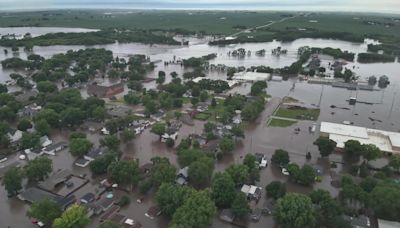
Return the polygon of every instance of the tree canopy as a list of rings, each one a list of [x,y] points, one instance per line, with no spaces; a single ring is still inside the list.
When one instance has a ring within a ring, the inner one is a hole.
[[[57,218],[61,216],[62,212],[56,202],[50,199],[46,198],[44,198],[44,199],[38,202],[32,204],[28,212],[29,216],[37,219],[45,224],[49,225],[53,224],[53,221]]]
[[[279,226],[287,228],[310,227],[315,227],[316,220],[314,208],[311,199],[307,196],[295,193],[289,193],[277,201],[276,208],[273,215],[276,222]]]
[[[55,219],[53,225],[54,228],[83,228],[90,223],[90,219],[87,216],[85,208],[77,204],[75,204],[71,206],[61,215],[61,217]]]

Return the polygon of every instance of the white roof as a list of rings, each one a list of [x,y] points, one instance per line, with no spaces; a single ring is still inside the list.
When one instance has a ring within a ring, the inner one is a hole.
[[[398,222],[393,221],[381,220],[383,219],[378,219],[378,227],[381,228],[396,228],[400,227],[400,223]]]
[[[354,140],[358,141],[362,144],[372,144],[376,146],[381,150],[387,152],[396,153],[400,153],[400,151],[396,149],[400,147],[400,133],[366,128],[362,127],[347,125],[326,122],[322,122],[320,131],[323,133],[328,133],[330,139],[336,142],[338,148],[344,148],[344,143],[350,140]]]
[[[244,184],[241,189],[241,193],[242,192],[246,194],[248,194],[250,190],[250,186],[248,185],[246,185]]]
[[[268,80],[271,76],[272,75],[268,73],[250,72],[238,72],[237,74],[236,72],[232,78],[235,80],[256,81],[264,81]]]
[[[362,127],[352,126],[327,122],[321,122],[321,126],[320,131],[322,133],[336,134],[337,135],[347,136],[359,138],[363,138],[368,139],[368,136],[367,129]]]

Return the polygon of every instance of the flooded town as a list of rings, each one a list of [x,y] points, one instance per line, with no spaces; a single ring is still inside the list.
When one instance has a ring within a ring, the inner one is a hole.
[[[399,47],[389,42],[387,37],[365,36],[359,42],[348,38],[303,35],[292,40],[279,39],[250,41],[261,32],[276,32],[268,27],[305,18],[310,25],[318,22],[311,13],[283,14],[268,23],[236,28],[235,33],[215,34],[183,34],[178,31],[158,30],[143,31],[102,28],[94,26],[32,26],[0,27],[0,221],[0,227],[9,228],[42,227],[68,228],[163,227],[280,227],[287,228],[318,227],[337,228],[352,227],[373,228],[400,227],[400,78]],[[113,20],[121,14],[101,11],[101,18]],[[17,14],[0,13],[0,22],[10,17],[21,17]],[[400,19],[397,15],[389,20],[396,26],[400,26]],[[41,20],[54,20],[51,13],[46,13]],[[20,22],[40,20],[31,15]],[[78,13],[74,20],[86,20]],[[56,18],[64,13],[52,15]]]

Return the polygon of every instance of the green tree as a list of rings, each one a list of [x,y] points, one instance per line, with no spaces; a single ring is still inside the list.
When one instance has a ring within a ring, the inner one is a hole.
[[[376,146],[372,144],[367,144],[362,146],[363,148],[363,150],[362,154],[365,160],[366,159],[369,163],[369,161],[377,159],[382,156],[382,153],[380,149]]]
[[[57,90],[57,86],[53,83],[49,81],[41,81],[37,83],[37,88],[39,92],[46,93],[51,93],[56,91]]]
[[[166,124],[164,123],[158,122],[160,123],[156,123],[152,126],[151,131],[153,133],[159,136],[161,141],[161,136],[165,133],[166,129]]]
[[[230,206],[235,198],[236,195],[235,184],[231,177],[228,173],[224,172],[219,172],[214,175],[211,186],[212,192],[212,197],[214,200],[215,204],[219,207],[225,208],[230,207]]]
[[[94,108],[91,114],[91,115],[95,120],[100,121],[104,121],[107,115],[107,112],[105,108],[100,106],[99,106],[95,108]]]
[[[227,137],[223,137],[220,142],[219,145],[220,150],[224,153],[227,153],[233,151],[234,147],[235,149],[235,144],[233,140],[231,138]]]
[[[275,198],[273,199],[278,199],[282,197],[286,194],[286,184],[279,181],[273,181],[270,183],[265,187],[267,196],[270,197]]]
[[[44,135],[48,135],[50,132],[50,126],[46,120],[42,119],[41,119],[37,121],[36,121],[35,125],[35,129],[39,134],[43,136]]]
[[[248,182],[249,178],[250,178],[249,173],[248,167],[245,165],[238,164],[234,164],[234,165],[229,166],[226,171],[230,175],[237,186]]]
[[[361,181],[360,185],[363,190],[369,193],[370,192],[376,187],[378,183],[377,179],[376,179],[373,177],[369,176],[367,177]]]
[[[60,126],[60,116],[55,110],[51,109],[45,109],[47,108],[43,109],[38,113],[37,114],[34,119],[37,121],[43,119],[47,121],[51,126],[55,128]]]
[[[122,142],[126,143],[132,140],[135,136],[134,132],[128,129],[126,129],[121,133],[120,137],[121,135],[121,138]]]
[[[235,125],[233,126],[231,131],[234,137],[237,138],[245,138],[245,135],[243,129],[239,126],[241,125]]]
[[[176,176],[176,167],[171,164],[167,158],[164,158],[156,157],[151,159],[153,163],[151,179],[154,186],[158,187],[163,183],[174,183]]]
[[[108,166],[114,161],[116,161],[117,157],[115,154],[111,153],[108,153],[90,162],[89,167],[93,175],[100,175],[108,173],[107,172]]]
[[[107,135],[101,139],[100,140],[100,145],[109,149],[110,150],[116,151],[118,150],[120,145],[120,141],[117,136],[113,135]]]
[[[389,165],[393,168],[397,170],[400,170],[400,155],[392,155],[390,159],[390,161]]]
[[[290,228],[307,227],[315,227],[316,220],[315,215],[314,208],[310,198],[304,195],[299,194],[295,193],[289,193],[277,201],[276,209],[273,214],[276,222],[280,227]]]
[[[131,160],[121,160],[119,161],[115,161],[110,164],[108,168],[108,173],[112,180],[116,182],[118,184],[136,184],[139,180],[139,170],[137,161]]]
[[[43,180],[47,177],[49,173],[51,173],[53,169],[52,166],[52,160],[47,157],[38,157],[33,160],[29,161],[28,163],[24,168],[25,173],[28,180],[32,182],[35,181],[35,182]]]
[[[253,96],[257,96],[263,93],[265,93],[264,91],[267,87],[267,83],[264,81],[258,81],[254,83],[253,84],[251,87],[251,95]]]
[[[394,185],[388,184],[379,185],[373,189],[370,195],[370,201],[371,199],[370,205],[373,210],[378,218],[384,219],[388,220],[399,221],[400,207],[400,187]]]
[[[349,141],[345,142],[345,146],[344,148],[346,155],[350,157],[351,158],[357,159],[362,154],[363,148],[359,141],[353,140],[347,140]]]
[[[53,224],[53,228],[83,228],[87,226],[90,222],[90,220],[87,216],[86,211],[84,207],[77,204],[75,204],[71,206],[61,215],[61,217],[55,219]]]
[[[286,166],[289,162],[289,156],[288,152],[281,149],[277,149],[279,150],[276,150],[271,159],[272,163],[273,163],[280,166]]]
[[[88,153],[91,148],[92,150],[93,145],[90,141],[85,138],[74,138],[70,140],[70,146],[69,144],[71,154],[74,156],[78,157],[82,157]]]
[[[50,199],[46,198],[45,198],[41,200],[41,201],[33,203],[28,212],[29,216],[37,219],[45,224],[49,225],[50,226],[56,218],[60,217],[62,213],[61,209],[59,207],[56,202]]]
[[[3,178],[2,181],[2,185],[4,185],[7,192],[9,196],[12,196],[18,193],[18,191],[22,189],[22,184],[23,174],[20,168],[16,167],[12,167],[5,173]]]
[[[310,193],[310,197],[314,205],[316,205],[316,212],[317,226],[320,227],[331,227],[329,226],[336,227],[332,225],[339,219],[340,221],[343,210],[337,201],[333,199],[330,195],[330,193],[324,190],[318,189]]]
[[[243,218],[250,213],[251,210],[250,209],[248,203],[247,197],[244,193],[240,192],[238,192],[235,197],[235,198],[232,203],[231,208],[233,213],[236,217]]]
[[[253,183],[259,180],[260,173],[256,158],[253,154],[246,154],[246,155],[242,163],[248,167],[249,175],[250,179],[249,179],[251,183]]]
[[[204,186],[209,183],[214,167],[214,163],[213,159],[205,156],[190,164],[188,173],[190,181],[194,186],[199,187]]]
[[[169,217],[172,217],[176,210],[183,205],[186,199],[194,190],[188,187],[184,186],[180,186],[170,183],[163,183],[159,188],[156,194],[155,198],[158,205],[163,212],[163,213]]]
[[[197,192],[191,193],[182,206],[177,209],[173,216],[172,221],[172,227],[194,227],[192,228],[211,227],[213,220],[216,213],[216,207],[213,202],[211,198],[209,193],[205,191],[201,191]]]
[[[22,149],[39,148],[40,146],[40,137],[38,134],[34,133],[28,133],[24,132],[20,141],[21,150]]]
[[[32,126],[32,125],[29,119],[25,118],[24,118],[20,120],[17,126],[17,129],[21,131],[25,131],[33,127]]]
[[[314,143],[318,148],[322,157],[324,157],[328,156],[333,152],[336,147],[336,142],[326,137],[319,137]]]

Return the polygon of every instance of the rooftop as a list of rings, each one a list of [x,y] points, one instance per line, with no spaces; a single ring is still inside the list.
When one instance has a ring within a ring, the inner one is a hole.
[[[400,153],[400,133],[380,130],[348,125],[338,124],[334,123],[322,122],[320,132],[322,133],[329,134],[329,138],[337,143],[337,148],[344,148],[344,143],[350,140],[354,140],[358,141],[362,144],[372,144],[377,146],[381,150],[385,152],[396,153]]]

